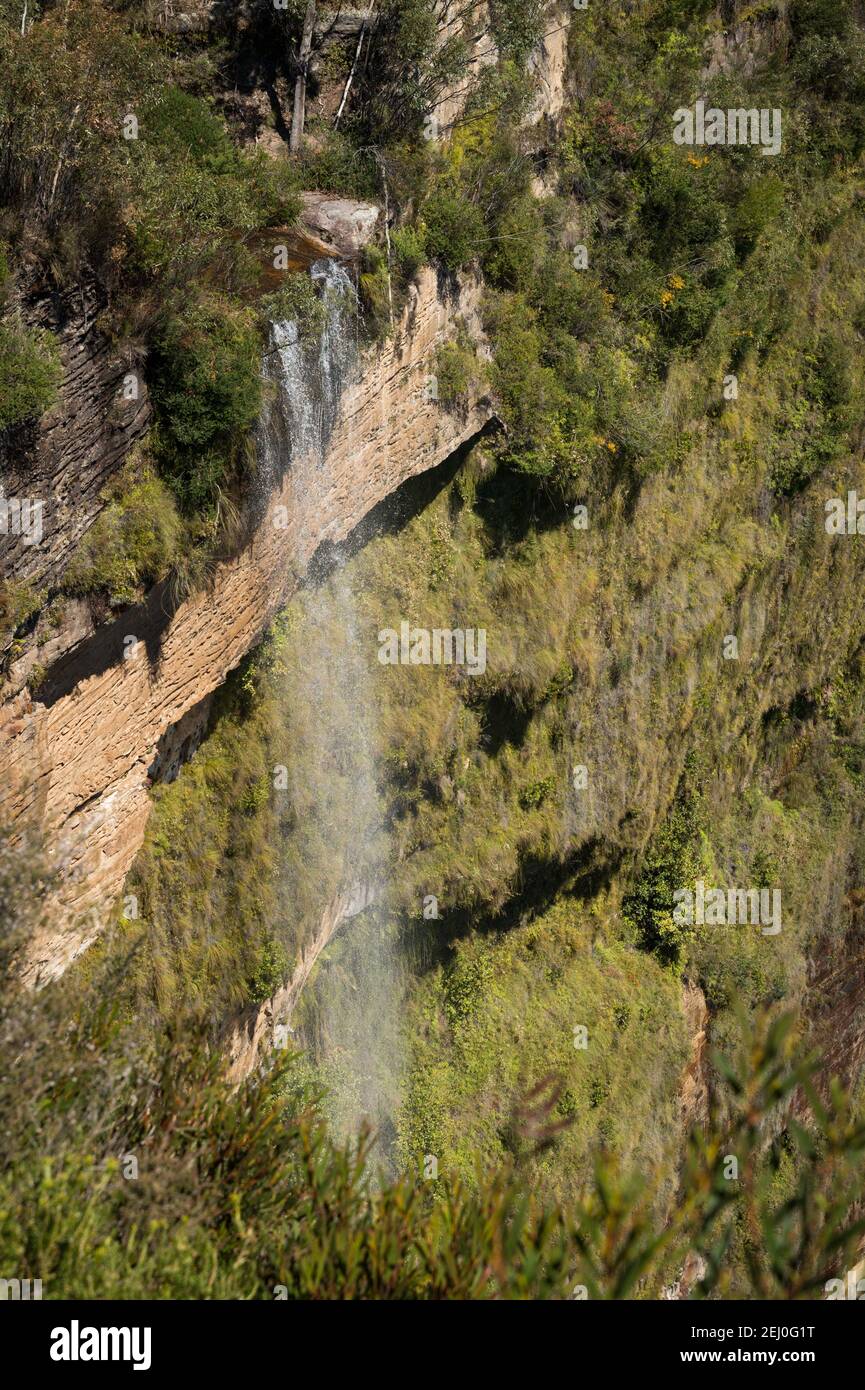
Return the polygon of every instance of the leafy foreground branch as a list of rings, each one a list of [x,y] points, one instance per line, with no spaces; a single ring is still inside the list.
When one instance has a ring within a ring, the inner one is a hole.
[[[297,1080],[296,1058],[279,1052],[268,1072],[235,1089],[225,1083],[218,1060],[181,1033],[165,1039],[159,1057],[137,1055],[129,1034],[104,1009],[71,1027],[52,1015],[56,1003],[48,993],[26,1012],[12,1001],[3,1012],[0,1130],[5,1136],[0,1181],[0,1265],[6,1277],[41,1278],[46,1298],[655,1298],[691,1268],[698,1278],[679,1284],[683,1296],[730,1295],[730,1270],[746,1270],[749,1287],[732,1291],[754,1297],[821,1297],[827,1280],[853,1263],[865,1225],[860,1217],[865,1130],[839,1087],[821,1102],[812,1087],[813,1063],[788,1058],[789,1017],[747,1041],[745,1069],[722,1064],[729,1083],[724,1120],[712,1133],[692,1135],[673,1212],[658,1210],[660,1178],[624,1178],[609,1159],[599,1159],[593,1183],[573,1212],[542,1206],[529,1194],[522,1170],[526,1157],[555,1142],[555,1082],[537,1087],[514,1117],[517,1157],[511,1170],[479,1175],[471,1188],[441,1174],[431,1183],[418,1174],[387,1183],[372,1174],[369,1135],[344,1148],[334,1142]],[[792,1119],[792,1102],[808,1096],[808,1119]]]

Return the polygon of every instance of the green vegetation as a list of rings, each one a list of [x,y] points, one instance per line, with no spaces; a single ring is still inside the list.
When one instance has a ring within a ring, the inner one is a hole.
[[[305,273],[292,274],[279,290],[263,297],[259,304],[260,312],[270,321],[292,321],[296,323],[300,334],[313,333],[322,325],[324,314],[322,303],[315,290],[312,280]]]
[[[8,274],[27,292],[36,266],[62,290],[94,274],[111,303],[101,322],[119,342],[130,336],[149,347],[148,379],[159,423],[151,454],[184,512],[202,521],[182,534],[182,549],[212,547],[228,513],[221,500],[238,492],[243,445],[260,403],[259,359],[263,340],[248,301],[262,290],[262,266],[246,243],[261,228],[290,224],[298,212],[296,171],[289,162],[239,150],[204,92],[216,75],[211,55],[174,49],[156,34],[131,26],[121,7],[95,0],[77,0],[70,6],[34,7],[22,34],[20,12],[0,15],[0,111],[4,235],[30,255],[8,265]],[[44,411],[58,382],[56,356],[47,335],[7,326],[0,330],[0,428]],[[132,552],[125,569],[137,573],[141,557]],[[143,543],[138,531],[128,537],[133,552]],[[125,568],[115,543],[114,568]],[[107,576],[107,588],[126,581]]]
[[[632,890],[623,900],[622,913],[635,927],[642,947],[655,953],[661,962],[668,965],[682,965],[692,927],[680,926],[673,918],[674,895],[677,889],[692,886],[702,870],[699,841],[700,822],[697,798],[690,784],[696,762],[693,757],[688,760],[673,806],[658,835],[643,858],[641,870]]]
[[[424,207],[424,238],[427,254],[443,263],[449,270],[456,271],[463,268],[476,256],[479,242],[483,234],[484,223],[479,209],[468,200],[443,190],[433,194]]]
[[[438,350],[434,363],[437,386],[438,400],[445,405],[457,405],[467,400],[470,392],[479,385],[482,379],[482,368],[471,346],[466,334],[458,331],[456,340],[446,344]]]
[[[821,524],[824,480],[797,493],[797,508],[759,530],[752,519],[772,477],[775,442],[784,432],[797,343],[843,341],[858,360],[853,325],[861,302],[862,228],[844,215],[807,265],[788,264],[786,313],[760,358],[760,384],[719,412],[702,380],[702,356],[671,378],[668,401],[709,402],[705,425],[684,416],[699,445],[684,444],[676,464],[647,478],[631,514],[626,480],[611,494],[606,467],[586,476],[589,529],[577,532],[557,495],[539,499],[534,480],[485,442],[470,454],[450,484],[395,536],[380,535],[346,565],[362,632],[376,632],[382,612],[415,615],[428,626],[455,626],[463,614],[489,634],[486,674],[456,682],[439,668],[377,668],[374,642],[362,650],[377,689],[378,743],[392,843],[390,915],[398,924],[410,973],[404,1028],[409,1057],[397,1123],[399,1165],[414,1172],[431,1152],[471,1187],[477,1154],[493,1169],[520,1151],[510,1113],[553,1065],[560,1081],[553,1122],[570,1121],[555,1148],[525,1159],[534,1189],[557,1201],[574,1202],[589,1183],[600,1146],[644,1168],[687,1139],[680,1097],[693,1025],[684,1002],[705,997],[714,1042],[735,1050],[737,998],[750,1010],[794,1008],[800,1037],[832,1046],[807,991],[809,958],[841,971],[852,910],[837,886],[855,879],[864,849],[857,814],[864,698],[854,621],[862,567],[855,547],[833,550]],[[301,675],[314,653],[343,649],[327,601],[301,598],[221,706],[214,734],[173,786],[160,788],[136,880],[143,921],[120,938],[138,948],[133,1013],[170,1019],[181,997],[229,1011],[247,1000],[265,922],[291,959],[340,883],[345,807],[353,792],[351,749],[332,732],[338,770],[319,824],[302,798],[271,791],[274,766],[311,760]],[[684,931],[672,921],[673,892],[700,876],[710,885],[783,886],[784,928],[776,939],[746,927]],[[316,1056],[316,978],[302,998],[299,1035]],[[763,718],[745,698],[742,682],[772,691],[772,711]],[[576,749],[593,774],[582,797],[570,787]],[[857,465],[837,460],[830,487],[841,495]],[[431,890],[439,896],[441,922],[422,921],[421,900]],[[723,661],[722,638],[740,633],[740,661]],[[765,606],[782,574],[789,592],[783,607]],[[744,1249],[733,1240],[730,1277],[742,1278]],[[574,1026],[585,1025],[595,1050],[574,1048]],[[672,1197],[669,1181],[654,1192],[655,1211]],[[290,910],[277,906],[278,863]],[[753,380],[747,354],[740,381]]]
[[[96,969],[103,953],[109,959],[128,954],[131,963],[117,994],[127,1015],[167,1020],[177,1015],[187,1018],[190,1027],[219,1026],[227,1014],[266,997],[285,974],[300,945],[296,923],[283,921],[279,903],[280,857],[291,814],[273,796],[273,767],[282,759],[283,717],[277,689],[282,644],[277,634],[237,671],[216,699],[209,738],[175,783],[154,788],[156,806],[131,889],[139,898],[139,918],[122,922],[81,962],[85,971]]]
[[[49,334],[0,324],[0,430],[43,414],[54,401],[61,374],[59,360]]]
[[[13,641],[15,631],[29,618],[39,611],[45,601],[45,595],[28,582],[18,582],[0,581],[0,649],[5,653]]]
[[[65,587],[72,593],[104,593],[112,604],[131,603],[143,597],[147,589],[168,574],[179,552],[184,531],[172,495],[166,486],[146,464],[137,467],[133,462],[120,477],[106,489],[105,498],[107,504],[74,553],[65,574]]]
[[[162,471],[183,509],[196,514],[213,505],[221,490],[226,487],[242,441],[257,418],[261,403],[261,342],[253,314],[213,295],[182,304],[161,323],[153,350],[151,370],[157,418],[156,454]]]
[[[491,9],[503,61],[479,77],[465,112],[439,141],[422,137],[434,101],[467,71],[465,35],[438,46],[427,0],[386,0],[339,132],[311,114],[309,147],[294,161],[239,152],[208,93],[219,84],[208,47],[166,43],[86,0],[69,31],[51,7],[20,43],[2,7],[2,36],[0,110],[9,198],[1,231],[25,230],[59,284],[94,266],[115,295],[105,327],[145,343],[155,425],[146,457],[106,491],[105,509],[70,565],[65,587],[125,604],[211,546],[243,498],[249,435],[261,405],[262,327],[275,316],[317,332],[322,309],[308,278],[291,274],[277,290],[253,253],[257,234],[292,221],[299,185],[388,200],[392,232],[363,251],[358,284],[369,334],[387,334],[425,260],[433,260],[445,295],[460,272],[481,273],[492,364],[479,362],[458,326],[433,363],[441,405],[457,410],[482,379],[494,394],[502,429],[476,443],[439,493],[296,598],[214,701],[205,742],[173,783],[156,785],[145,843],[130,880],[140,914],[120,921],[41,999],[36,1023],[5,1003],[0,1098],[17,1172],[0,1166],[0,1246],[56,1294],[265,1297],[560,1297],[582,1282],[591,1297],[656,1297],[694,1254],[706,1263],[695,1295],[815,1297],[854,1249],[865,1136],[846,1040],[863,1036],[863,1000],[846,985],[861,932],[865,742],[861,548],[832,542],[822,523],[825,497],[865,487],[858,447],[865,418],[865,232],[861,215],[865,44],[858,7],[833,0],[791,0],[786,13],[732,6],[758,56],[706,67],[706,41],[721,32],[711,4],[660,0],[580,11],[567,54],[573,89],[558,125],[520,126],[533,94],[525,64],[543,9],[503,0]],[[284,984],[336,893],[384,854],[389,898],[377,908],[404,972],[404,1070],[388,1145],[401,1177],[375,1185],[364,1157],[329,1138],[317,1100],[329,1077],[318,991],[326,976],[346,977],[346,931],[322,959],[293,1018],[305,1059],[285,1059],[232,1091],[220,1076],[225,1027]],[[349,651],[335,585],[353,592],[358,676],[376,690],[377,841],[358,852],[349,835],[360,762],[350,702],[325,727],[308,682]],[[784,152],[674,146],[670,113],[700,92],[717,104],[783,108]],[[482,627],[489,641],[486,671],[378,665],[375,640],[384,613],[439,628]],[[673,895],[699,878],[709,886],[781,888],[783,931],[676,922]],[[55,383],[47,344],[22,329],[12,346],[10,422],[38,413]],[[0,615],[12,629],[39,611],[40,595],[6,587]],[[300,6],[279,15],[257,13],[263,35],[299,26]],[[303,779],[326,743],[328,782],[314,796]],[[141,1186],[117,1177],[117,1154],[139,1155]],[[141,116],[138,142],[116,138],[129,106]],[[763,55],[767,22],[779,23],[787,48]],[[724,1178],[720,1156],[734,1152],[741,1180]],[[73,74],[73,39],[93,80]]]
[[[568,1298],[602,1298],[655,1297],[680,1274],[688,1253],[702,1256],[705,1272],[690,1294],[821,1297],[827,1280],[848,1267],[860,1229],[853,1206],[860,1191],[865,1130],[839,1087],[822,1103],[811,1085],[812,1068],[790,1052],[788,1019],[743,1039],[747,1068],[725,1061],[730,1117],[722,1133],[693,1134],[668,1220],[658,1228],[659,1185],[670,1188],[669,1163],[630,1176],[609,1159],[600,1159],[575,1202],[563,1208],[526,1194],[527,1161],[547,1161],[570,1126],[574,1107],[543,1085],[529,1092],[507,1122],[509,1161],[496,1173],[479,1167],[471,1182],[464,1182],[448,1156],[429,1182],[415,1169],[395,1183],[371,1182],[367,1135],[345,1149],[334,1144],[308,1098],[296,1059],[285,1053],[256,1079],[231,1087],[191,1032],[180,1031],[162,1048],[145,1043],[110,1010],[117,969],[100,977],[89,994],[51,987],[23,1006],[19,993],[3,991],[0,1084],[0,1256],[5,1267],[42,1280],[43,1298],[424,1298]],[[19,945],[37,917],[38,856],[11,855],[5,839],[0,847],[4,946]],[[741,1281],[732,1284],[725,1256],[743,1226],[751,1233]],[[478,974],[471,970],[471,982],[449,990],[455,1027],[469,1017]],[[809,1129],[785,1115],[785,1100],[799,1087],[811,1098]],[[631,1025],[618,1010],[613,1026],[625,1038]],[[740,1177],[731,1182],[726,1155],[737,1155]],[[759,1136],[768,1130],[779,1135],[768,1155]],[[775,1176],[786,1159],[781,1191]]]

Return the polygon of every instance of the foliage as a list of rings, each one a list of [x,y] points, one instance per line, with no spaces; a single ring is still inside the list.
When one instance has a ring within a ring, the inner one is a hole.
[[[284,982],[289,971],[289,963],[284,949],[279,941],[269,938],[262,945],[248,987],[248,992],[251,1002],[260,1003],[271,997]]]
[[[18,325],[0,324],[0,430],[42,414],[53,404],[61,377],[61,370],[58,353],[50,334]]]
[[[423,237],[416,227],[406,226],[395,230],[391,237],[391,246],[395,266],[400,277],[406,283],[414,279],[425,260],[425,249]]]
[[[323,326],[325,318],[325,310],[311,277],[305,272],[298,272],[287,277],[281,288],[271,294],[263,296],[259,302],[259,309],[267,322],[295,322],[301,336],[313,334]]]
[[[862,115],[863,96],[865,92],[865,38],[861,26],[861,13],[851,0],[792,0],[789,17],[793,37],[792,68],[800,99],[807,105],[810,119],[815,131],[815,144],[824,156],[849,158],[858,156],[865,142],[865,122]]]
[[[465,198],[444,189],[433,194],[423,207],[424,241],[427,255],[442,262],[451,272],[465,267],[478,255],[483,234],[483,219],[477,207]]]
[[[64,577],[64,587],[73,593],[104,593],[112,604],[131,603],[142,597],[147,588],[167,575],[182,545],[183,529],[171,491],[146,465],[138,470],[133,465],[102,494],[107,504],[72,556]]]
[[[688,1250],[701,1257],[703,1271],[689,1296],[807,1298],[825,1296],[827,1282],[850,1264],[865,1227],[858,1213],[861,1178],[858,1170],[865,1143],[865,1127],[841,1088],[833,1083],[828,1098],[820,1099],[813,1086],[815,1059],[791,1058],[788,1044],[794,1020],[788,1013],[761,1031],[744,1025],[743,1065],[718,1058],[732,1097],[729,1127],[691,1135],[680,1196],[662,1233],[652,1228],[651,1213],[654,1196],[651,1180],[625,1176],[599,1161],[594,1190],[580,1206],[575,1237],[581,1256],[579,1275],[589,1298],[627,1298],[639,1293],[658,1266],[680,1270]],[[796,1176],[789,1191],[778,1197],[773,1180],[781,1164],[785,1146],[796,1156]],[[811,1102],[806,1125],[786,1114],[788,1098],[800,1087]],[[742,1227],[746,1232],[743,1281],[738,1284],[729,1255]],[[766,1140],[774,1125],[784,1125],[783,1134],[767,1151]]]
[[[524,1160],[550,1151],[567,1125],[555,1112],[557,1089],[549,1077],[528,1091],[510,1120],[516,1155],[510,1163],[467,1184],[445,1169],[429,1184],[414,1172],[395,1182],[372,1182],[368,1135],[346,1148],[333,1143],[313,1108],[301,1108],[296,1058],[278,1053],[263,1072],[234,1087],[222,1077],[219,1057],[206,1053],[188,1032],[174,1035],[169,1046],[148,1050],[111,1014],[108,977],[95,996],[78,995],[73,1027],[60,1028],[57,992],[45,992],[26,1010],[7,990],[2,1001],[3,1066],[0,1070],[0,1256],[5,1267],[42,1280],[44,1298],[371,1298],[563,1298],[580,1284],[591,1299],[657,1296],[693,1251],[705,1259],[705,1275],[688,1297],[730,1290],[729,1253],[738,1218],[752,1235],[744,1269],[749,1291],[760,1296],[817,1296],[851,1256],[864,1224],[856,1218],[865,1132],[840,1087],[821,1101],[810,1086],[812,1067],[788,1056],[789,1018],[745,1041],[745,1068],[725,1062],[731,1109],[723,1128],[693,1135],[675,1202],[659,1223],[654,1190],[659,1172],[623,1177],[605,1157],[571,1209],[543,1203],[525,1191]],[[797,1087],[810,1095],[811,1113],[804,1124],[787,1117],[785,1133],[799,1158],[790,1193],[779,1202],[771,1181],[779,1147],[769,1139]],[[725,1155],[738,1158],[738,1180],[730,1181]]]
[[[257,418],[261,401],[260,340],[254,315],[213,294],[189,299],[171,307],[161,322],[150,363],[153,399],[158,425],[156,452],[160,470],[186,512],[212,508],[219,493],[228,484],[241,439]]]
[[[368,60],[358,77],[353,120],[359,143],[385,144],[419,133],[424,119],[448,87],[467,72],[470,53],[469,44],[457,27],[440,42],[437,10],[432,0],[384,0],[377,9],[378,21],[371,36]]]
[[[662,963],[681,967],[693,927],[677,923],[673,916],[675,890],[687,888],[691,890],[700,871],[699,835],[700,800],[690,784],[694,763],[692,758],[682,779],[670,814],[644,857],[641,870],[632,890],[623,898],[622,913],[634,925],[643,947],[654,952]]]
[[[5,656],[14,633],[18,627],[40,610],[46,595],[27,582],[11,582],[3,579],[0,583],[0,651]]]
[[[444,405],[455,405],[465,400],[472,389],[479,381],[480,367],[476,357],[465,339],[458,334],[456,341],[444,345],[438,350],[435,360],[435,373],[437,385],[438,400]]]
[[[217,260],[223,276],[242,273],[242,261],[238,261],[237,236],[263,226],[292,222],[299,208],[292,169],[258,152],[254,155],[239,152],[231,142],[223,124],[201,98],[169,86],[160,90],[142,106],[139,139],[129,142],[130,173],[133,189],[124,210],[135,259],[144,273],[166,275],[182,282],[191,270],[198,271]]]
[[[83,242],[94,254],[105,255],[119,232],[124,192],[116,174],[123,164],[122,122],[127,112],[139,110],[146,97],[166,79],[166,63],[156,43],[131,31],[115,10],[97,0],[75,0],[75,4],[50,7],[21,33],[20,14],[0,21],[0,138],[4,203],[19,216],[45,224],[66,260],[76,262]]]
[[[494,0],[490,8],[492,29],[499,51],[505,59],[525,62],[543,33],[545,20],[543,5],[539,0]]]
[[[789,497],[802,490],[813,477],[834,461],[848,444],[850,426],[857,417],[862,401],[862,391],[854,391],[851,352],[844,340],[831,329],[818,339],[812,351],[803,354],[798,380],[793,390],[771,470],[772,486],[778,494]]]

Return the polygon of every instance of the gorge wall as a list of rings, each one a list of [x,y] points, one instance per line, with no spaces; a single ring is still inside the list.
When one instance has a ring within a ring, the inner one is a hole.
[[[219,567],[207,589],[176,604],[167,585],[156,586],[145,602],[94,630],[77,611],[72,625],[56,641],[67,650],[45,670],[35,696],[26,684],[26,671],[14,668],[2,712],[2,783],[0,817],[20,831],[35,824],[53,842],[59,879],[56,907],[62,927],[34,940],[26,977],[36,983],[59,974],[98,935],[140,844],[149,811],[148,788],[158,746],[197,706],[223,681],[302,580],[303,570],[323,543],[343,540],[371,509],[407,479],[442,462],[491,418],[491,402],[476,392],[458,411],[444,408],[425,390],[438,348],[450,339],[459,317],[481,352],[485,349],[477,311],[479,285],[470,278],[446,284],[429,267],[422,272],[391,338],[364,355],[342,395],[325,458],[282,459],[284,475],[276,479],[251,540],[237,557]]]

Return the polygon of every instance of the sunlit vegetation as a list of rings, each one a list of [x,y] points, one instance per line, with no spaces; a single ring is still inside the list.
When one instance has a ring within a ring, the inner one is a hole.
[[[155,425],[142,452],[113,484],[62,580],[67,591],[126,605],[226,539],[221,527],[244,501],[268,320],[292,318],[310,336],[321,327],[320,301],[303,275],[266,285],[249,236],[294,221],[301,186],[387,202],[393,223],[356,266],[362,328],[371,340],[390,333],[425,263],[448,294],[461,274],[481,276],[491,362],[480,362],[459,324],[433,364],[440,406],[456,412],[479,386],[493,394],[497,422],[395,532],[381,531],[344,563],[377,710],[375,758],[390,894],[380,910],[398,936],[405,972],[403,1073],[389,1156],[402,1176],[376,1184],[364,1146],[340,1148],[325,1126],[314,973],[293,1022],[305,1051],[229,1088],[221,1052],[226,1025],[282,987],[351,857],[344,814],[357,790],[348,713],[318,808],[273,774],[310,753],[301,674],[345,635],[298,595],[213,701],[203,745],[171,784],[157,784],[144,846],[128,883],[138,902],[25,1018],[14,997],[4,1001],[0,1246],[14,1268],[44,1279],[47,1297],[570,1297],[657,1297],[698,1256],[692,1295],[816,1297],[856,1249],[862,1192],[862,1088],[840,1070],[813,977],[831,994],[861,936],[865,731],[860,552],[826,537],[822,501],[864,483],[858,451],[865,414],[865,234],[861,217],[865,42],[856,5],[790,0],[784,61],[730,62],[705,83],[706,43],[721,32],[711,4],[658,0],[581,11],[568,47],[569,99],[554,130],[521,125],[535,95],[525,60],[544,22],[540,7],[502,0],[491,8],[503,60],[480,78],[462,117],[436,140],[423,127],[438,97],[467,71],[464,37],[439,45],[427,0],[387,0],[341,128],[311,112],[307,147],[290,159],[241,150],[213,95],[225,56],[159,37],[131,5],[44,6],[22,40],[18,7],[0,3],[0,116],[6,196],[7,287],[26,286],[29,256],[58,287],[94,272],[108,294],[105,331],[143,344]],[[721,105],[782,105],[784,152],[674,146],[670,112],[701,90]],[[31,420],[50,406],[60,377],[49,340],[11,317],[0,330],[0,428]],[[376,664],[381,614],[488,633],[485,673]],[[783,887],[784,931],[770,940],[749,927],[683,926],[672,917],[673,894],[695,882]],[[24,585],[0,590],[0,619],[12,633],[44,600]],[[255,11],[263,42],[296,37],[303,6]],[[17,869],[3,858],[9,953],[35,923],[13,917]],[[140,1183],[118,1177],[118,1155],[135,1153]],[[769,10],[737,7],[758,37]],[[722,1157],[733,1152],[742,1180],[725,1178]],[[134,107],[139,139],[119,133]],[[339,941],[319,969],[340,970]]]

